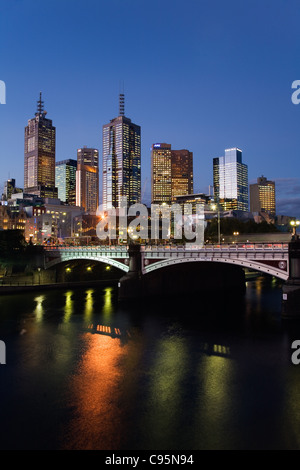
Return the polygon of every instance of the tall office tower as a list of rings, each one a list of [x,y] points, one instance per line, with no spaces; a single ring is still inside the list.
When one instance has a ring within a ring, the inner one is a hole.
[[[140,202],[141,196],[141,130],[140,126],[133,124],[129,118],[125,117],[124,110],[124,94],[120,94],[119,99],[119,116],[111,120],[110,123],[103,126],[103,205],[105,210],[111,207],[119,208],[121,197],[126,197],[128,206]]]
[[[55,182],[58,189],[58,198],[69,205],[76,205],[76,179],[77,161],[72,159],[68,159],[61,161],[57,162],[55,168]]]
[[[193,193],[193,153],[185,149],[181,150],[172,150],[170,144],[162,143],[157,143],[152,145],[151,150],[151,173],[152,179],[151,183],[152,195],[152,202],[159,204],[165,203],[169,204],[176,199],[177,196],[185,196]]]
[[[151,150],[151,199],[153,204],[160,204],[164,203],[169,204],[172,202],[172,153],[170,144],[162,143],[157,143],[152,145]]]
[[[99,203],[99,150],[92,148],[88,148],[85,145],[82,149],[78,149],[77,154],[76,188],[76,205],[84,208],[85,212],[92,213],[96,213]]]
[[[250,185],[250,212],[265,212],[275,217],[276,212],[275,193],[275,181],[269,181],[263,176],[258,178],[257,179],[257,183]]]
[[[28,124],[25,129],[25,143],[24,154],[25,158],[24,165],[24,192],[36,195],[40,197],[46,197],[57,198],[57,189],[55,186],[55,151],[56,129],[52,124],[52,120],[46,118],[46,113],[42,99],[42,95],[40,92],[40,97],[38,101],[37,111],[34,118],[28,120]]]
[[[191,195],[193,192],[193,153],[185,149],[181,150],[171,150],[171,163],[172,185],[172,201],[178,196],[182,196]]]
[[[232,209],[244,211],[248,211],[248,168],[246,164],[242,163],[242,151],[237,148],[225,149],[225,157],[213,158],[213,167],[214,195],[216,200],[224,210],[230,210]]]

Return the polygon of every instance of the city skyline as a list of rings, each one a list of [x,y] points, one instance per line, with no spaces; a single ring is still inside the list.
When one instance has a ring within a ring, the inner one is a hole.
[[[151,145],[156,142],[170,142],[173,148],[187,148],[194,154],[194,192],[208,192],[208,186],[213,184],[213,158],[221,156],[224,148],[239,147],[243,152],[243,157],[249,168],[249,185],[264,173],[268,179],[276,181],[277,213],[299,216],[300,186],[298,157],[300,149],[298,126],[300,108],[291,103],[292,82],[300,77],[296,61],[298,33],[297,23],[299,15],[296,2],[291,1],[288,8],[283,2],[251,2],[242,4],[235,1],[215,2],[214,6],[201,2],[188,2],[183,9],[180,2],[153,2],[142,6],[134,0],[128,7],[115,0],[109,6],[92,1],[87,1],[85,10],[88,20],[82,20],[79,2],[73,2],[74,7],[68,17],[67,2],[53,2],[51,10],[46,4],[41,12],[36,10],[34,1],[20,1],[4,5],[1,21],[2,66],[0,79],[5,81],[7,89],[6,104],[0,106],[2,127],[0,153],[3,164],[0,184],[12,177],[19,188],[23,184],[23,131],[28,119],[34,114],[38,93],[42,91],[46,109],[57,130],[56,161],[76,158],[77,149],[85,145],[102,150],[102,126],[117,114],[120,82],[126,94],[126,114],[142,128],[142,191],[149,202],[151,190]],[[41,41],[33,55],[41,53],[42,44],[53,60],[53,68],[45,70],[42,61],[26,61],[24,36],[31,46],[37,37],[27,26],[49,19],[49,45]],[[125,34],[135,45],[135,54],[126,58],[119,46],[120,37]],[[83,33],[78,40],[72,31],[80,17]],[[86,72],[87,63],[94,66],[94,73],[90,76]],[[13,19],[17,35],[7,28]],[[106,41],[105,36],[110,27],[113,33]],[[138,64],[138,72],[134,72],[133,64]],[[113,54],[106,52],[109,43]],[[55,25],[55,35],[51,35],[51,29]],[[102,27],[94,29],[97,21]],[[169,21],[162,22],[165,14]],[[129,26],[125,28],[127,18]]]

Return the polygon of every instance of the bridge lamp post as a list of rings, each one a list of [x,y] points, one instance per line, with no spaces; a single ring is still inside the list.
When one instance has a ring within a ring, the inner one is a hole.
[[[239,232],[233,232],[233,234],[236,238],[239,234]],[[233,242],[236,243],[236,240]]]
[[[296,220],[293,220],[290,222],[290,226],[291,225],[293,229],[292,236],[293,237],[296,239],[297,238],[296,229],[297,231],[297,226],[299,226],[300,225],[300,221]]]
[[[217,204],[212,205],[212,209],[215,211],[217,208],[217,216],[218,232],[218,242],[219,246],[221,242],[220,223],[220,210],[218,202]]]

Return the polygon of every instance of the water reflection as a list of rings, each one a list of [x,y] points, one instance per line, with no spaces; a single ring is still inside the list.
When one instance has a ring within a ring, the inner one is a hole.
[[[211,308],[209,298],[206,305],[201,298],[200,306],[195,315],[187,317],[185,308],[190,299],[185,299],[183,308],[176,302],[157,303],[154,310],[140,308],[137,315],[132,309],[119,306],[115,300],[113,288],[72,290],[3,297],[1,303],[0,330],[7,345],[8,359],[15,366],[2,368],[6,386],[0,388],[0,420],[5,426],[5,436],[1,443],[2,448],[44,448],[124,450],[129,449],[184,449],[275,448],[300,449],[300,432],[299,367],[290,364],[291,341],[300,338],[300,327],[285,332],[279,321],[274,329],[273,317],[280,315],[281,292],[277,282],[270,278],[248,281],[245,302],[235,316],[229,315],[233,303],[221,302],[219,317]],[[20,326],[26,325],[26,334],[19,334]],[[15,313],[20,304],[24,309]]]
[[[92,289],[90,289],[86,291],[85,305],[84,314],[85,320],[88,321],[91,319],[94,310],[93,307],[94,302],[93,297],[94,290]]]
[[[74,311],[74,301],[72,300],[73,292],[71,291],[69,291],[65,293],[65,298],[64,315],[63,319],[64,323],[69,323],[71,317]]]
[[[45,299],[45,295],[41,295],[33,299],[36,303],[36,306],[34,311],[35,319],[36,317],[36,322],[38,323],[42,322],[44,312],[43,303]]]
[[[194,444],[195,449],[207,448],[212,449],[220,449],[229,448],[232,443],[230,440],[231,436],[230,429],[233,426],[235,413],[231,414],[234,409],[235,400],[233,384],[235,377],[235,371],[234,362],[228,358],[216,355],[210,356],[203,356],[198,367],[198,394],[196,400],[196,409],[194,425],[195,425]],[[198,432],[201,428],[201,433]],[[203,442],[203,435],[205,437]]]
[[[188,367],[188,353],[185,339],[174,336],[169,337],[171,338],[161,339],[157,342],[156,351],[156,357],[149,373],[149,389],[145,401],[146,412],[144,421],[141,426],[145,429],[145,435],[151,437],[148,442],[142,442],[146,449],[160,449],[163,442],[166,449],[171,449],[177,439],[176,437],[179,431],[181,418],[179,410],[187,405],[184,401],[184,390],[183,383]]]
[[[124,372],[120,366],[120,362],[127,356],[127,347],[121,347],[121,343],[108,336],[84,334],[82,338],[85,351],[68,386],[67,406],[72,406],[72,418],[63,436],[64,446],[69,449],[84,449],[88,450],[101,449],[118,449],[123,431],[122,426],[122,409],[118,406],[122,392],[122,381]]]
[[[105,316],[105,317],[109,317],[113,312],[112,296],[113,292],[113,288],[112,287],[108,287],[104,289],[104,297],[103,295],[104,300],[104,304],[102,310],[102,311]]]

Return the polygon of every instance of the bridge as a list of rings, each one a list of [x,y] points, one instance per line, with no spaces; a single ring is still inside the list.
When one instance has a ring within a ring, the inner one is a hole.
[[[273,276],[283,281],[282,292],[282,307],[283,317],[300,317],[300,239],[286,243],[242,243],[198,246],[156,245],[147,245],[131,244],[127,246],[108,245],[86,246],[46,246],[44,253],[44,269],[50,269],[64,262],[83,260],[102,262],[120,269],[124,273],[119,282],[119,299],[133,299],[145,295],[159,295],[166,286],[166,279],[160,273],[164,272],[166,268],[186,263],[214,263],[219,263],[219,267],[214,272],[219,275],[219,282],[217,288],[227,289],[227,279],[232,279],[236,294],[242,289],[245,283],[240,279],[241,268],[246,268]],[[183,276],[178,284],[175,280],[171,288],[174,292],[185,284],[185,290],[189,287]],[[221,264],[226,264],[230,267],[231,271],[227,273],[221,269]],[[199,289],[199,281],[193,287]],[[168,289],[172,282],[168,280]],[[154,277],[150,273],[155,273]]]
[[[125,272],[129,272],[129,252],[127,246],[109,246],[105,245],[93,246],[74,246],[55,245],[51,246],[47,246],[44,252],[45,254],[45,261],[44,266],[46,270],[53,267],[60,263],[77,260],[84,260],[101,262],[115,267]]]
[[[185,246],[167,245],[144,245],[140,246],[140,270],[143,275],[170,265],[192,262],[212,262],[234,264],[242,267],[272,275],[280,279],[285,280],[289,278],[289,243],[267,244],[263,243],[253,243],[251,244],[206,245],[201,248],[194,246],[189,247]],[[130,256],[130,250],[128,246],[112,246],[100,245],[98,246],[49,246],[45,251],[45,268],[48,269],[60,263],[77,260],[85,260],[102,262],[120,269],[126,273],[130,270],[129,264]]]

